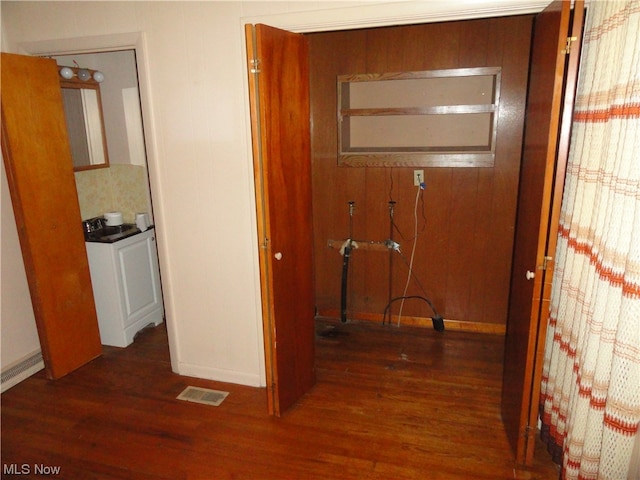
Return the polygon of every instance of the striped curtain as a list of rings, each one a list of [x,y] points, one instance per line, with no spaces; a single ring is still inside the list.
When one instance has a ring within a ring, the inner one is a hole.
[[[554,458],[561,465],[563,479],[600,479],[623,480],[636,476],[630,473],[640,423],[640,1],[596,1],[589,3],[562,209],[540,398],[542,436]]]

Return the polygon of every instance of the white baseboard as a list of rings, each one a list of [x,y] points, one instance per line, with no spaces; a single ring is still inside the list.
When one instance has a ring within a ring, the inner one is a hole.
[[[178,371],[173,372],[183,376],[205,379],[227,383],[237,384],[254,387],[263,387],[259,374],[255,374],[201,366],[178,362]]]

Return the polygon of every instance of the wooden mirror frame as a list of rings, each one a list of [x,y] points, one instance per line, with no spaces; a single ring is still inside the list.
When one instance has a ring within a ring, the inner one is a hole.
[[[96,70],[86,69],[90,74],[90,78],[85,81],[80,79],[77,74],[80,69],[76,67],[68,67],[73,71],[74,75],[71,79],[60,78],[60,83],[61,89],[69,89],[82,90],[84,89],[96,91],[96,97],[101,129],[101,139],[103,150],[104,162],[102,163],[76,166],[74,159],[74,171],[82,171],[109,167],[109,162],[103,111],[101,97],[100,84],[92,77]],[[71,132],[69,128],[68,119],[67,120],[67,128],[69,136],[71,136]]]

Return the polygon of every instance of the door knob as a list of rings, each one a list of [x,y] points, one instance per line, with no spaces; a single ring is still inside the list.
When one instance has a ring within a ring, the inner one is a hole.
[[[274,254],[275,259],[277,260],[281,260],[282,258],[282,253],[280,252],[278,252]]]
[[[533,279],[535,276],[535,272],[534,272],[527,270],[526,275],[526,279],[529,280]]]

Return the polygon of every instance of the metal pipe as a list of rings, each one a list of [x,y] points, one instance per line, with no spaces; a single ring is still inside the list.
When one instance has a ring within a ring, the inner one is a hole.
[[[347,294],[348,270],[350,255],[352,248],[351,246],[353,229],[353,214],[355,203],[354,201],[349,201],[349,235],[347,240],[347,244],[344,249],[343,263],[341,285],[341,322],[344,323],[347,321]]]

